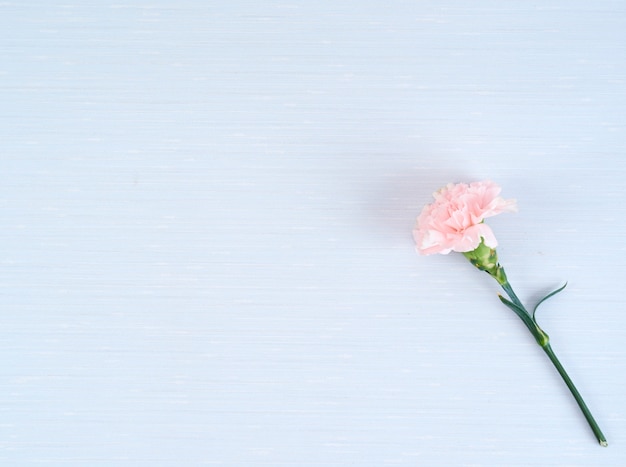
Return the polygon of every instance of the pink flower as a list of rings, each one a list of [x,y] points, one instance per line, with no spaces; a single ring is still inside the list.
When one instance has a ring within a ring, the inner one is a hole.
[[[498,185],[490,181],[482,181],[469,184],[462,183],[456,184],[449,184],[433,194],[436,201],[424,207],[417,221],[413,234],[418,250],[421,254],[428,255],[437,253],[446,254],[452,251],[461,252],[474,251],[483,240],[486,246],[494,249],[497,245],[497,241],[490,227],[483,223],[483,219],[505,212],[517,211],[516,200],[505,200],[499,196],[501,189]]]

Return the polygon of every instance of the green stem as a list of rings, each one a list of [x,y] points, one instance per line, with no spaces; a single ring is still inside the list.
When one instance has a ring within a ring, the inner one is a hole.
[[[578,404],[589,425],[600,444],[602,446],[606,447],[608,444],[605,437],[590,411],[576,387],[552,349],[549,343],[542,347],[542,348],[556,368]]]
[[[519,314],[524,311],[530,320],[524,316],[520,316],[526,325],[555,367],[572,394],[578,404],[590,427],[602,447],[606,447],[608,444],[605,437],[579,392],[571,379],[551,348],[547,334],[539,327],[535,320],[534,316],[530,315],[521,302],[513,290],[509,282],[507,281],[500,284],[513,303],[522,310],[515,311]]]
[[[607,441],[580,394],[571,379],[554,353],[549,343],[549,337],[536,322],[535,313],[537,306],[550,297],[562,290],[564,286],[543,298],[535,308],[534,313],[529,313],[515,293],[508,280],[504,269],[498,262],[496,250],[485,245],[483,240],[477,248],[471,251],[462,254],[478,269],[486,272],[498,282],[509,297],[510,301],[499,295],[500,300],[519,317],[547,355],[559,373],[575,399],[599,442],[603,446],[608,446]]]
[[[501,284],[502,287],[505,291],[513,303],[515,303],[517,306],[526,311],[524,306],[519,299],[512,288],[509,282],[507,280],[505,283]]]

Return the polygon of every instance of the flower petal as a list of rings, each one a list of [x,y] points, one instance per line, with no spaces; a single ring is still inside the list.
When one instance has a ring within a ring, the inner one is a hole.
[[[490,227],[483,223],[484,219],[505,212],[517,211],[516,200],[505,200],[499,196],[501,189],[498,185],[490,181],[482,181],[469,184],[461,183],[447,185],[433,194],[435,201],[431,204],[425,206],[417,220],[413,235],[419,252],[426,255],[438,253],[446,254],[451,251],[466,252],[477,248],[482,240],[491,248],[497,247],[497,241],[493,232]]]

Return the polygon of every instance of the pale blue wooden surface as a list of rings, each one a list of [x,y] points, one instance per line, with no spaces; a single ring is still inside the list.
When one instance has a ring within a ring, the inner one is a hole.
[[[164,1],[76,2],[38,1],[0,3],[0,239],[3,246],[0,261],[0,461],[5,465],[209,465],[242,466],[622,465],[626,458],[626,343],[623,274],[626,264],[625,52],[626,8],[622,1],[472,2],[459,1],[391,2]],[[457,255],[423,258],[415,254],[409,230],[433,190],[447,182],[484,179],[499,181],[506,197],[517,197],[521,212],[492,219],[501,258],[521,298],[528,301],[569,279],[568,290],[544,306],[539,319],[609,439],[609,449],[599,448],[566,389],[521,323],[496,300],[496,286]]]

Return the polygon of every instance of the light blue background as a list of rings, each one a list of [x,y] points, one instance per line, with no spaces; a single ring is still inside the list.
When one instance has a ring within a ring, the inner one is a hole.
[[[4,465],[297,466],[569,465],[614,466],[626,463],[626,313],[623,296],[626,261],[625,4],[621,1],[207,1],[52,1],[0,2],[0,331],[0,460]],[[497,286],[458,255],[419,257],[409,236],[415,218],[434,190],[451,181],[467,181],[490,178],[503,185],[503,196],[517,198],[521,212],[492,219],[501,259],[521,299],[531,301],[568,279],[569,289],[545,305],[539,319],[606,434],[611,446],[600,449],[560,378],[518,319],[497,301]]]

